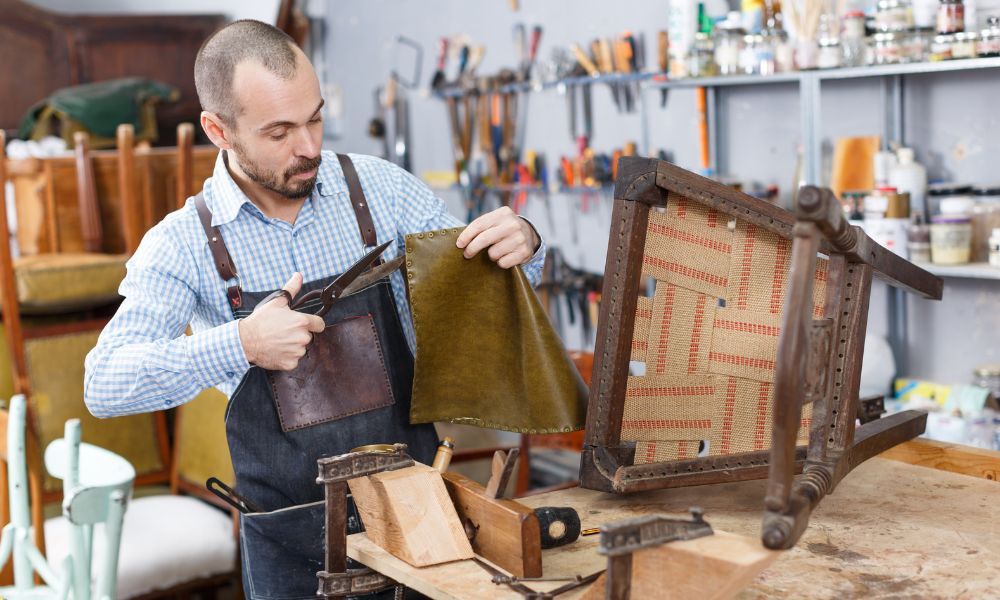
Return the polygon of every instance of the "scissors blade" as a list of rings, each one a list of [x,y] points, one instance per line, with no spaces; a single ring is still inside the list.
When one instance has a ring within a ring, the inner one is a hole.
[[[323,290],[321,297],[323,301],[323,307],[319,315],[325,314],[336,299],[340,297],[345,289],[374,263],[378,260],[381,255],[392,243],[392,241],[387,241],[372,250],[354,264],[327,286]]]

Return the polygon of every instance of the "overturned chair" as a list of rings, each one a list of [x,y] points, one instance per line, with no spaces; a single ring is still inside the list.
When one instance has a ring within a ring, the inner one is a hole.
[[[620,493],[768,477],[762,538],[769,548],[790,548],[804,532],[811,510],[855,466],[888,448],[923,433],[927,414],[905,411],[855,427],[870,290],[873,275],[929,299],[941,299],[942,281],[879,245],[844,220],[838,200],[826,189],[803,187],[794,214],[663,161],[627,157],[619,165],[606,268],[581,473],[582,487]],[[655,293],[642,294],[650,278],[655,280]]]

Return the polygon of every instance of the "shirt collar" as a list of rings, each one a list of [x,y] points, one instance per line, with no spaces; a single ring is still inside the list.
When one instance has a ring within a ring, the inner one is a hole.
[[[244,205],[249,205],[252,210],[258,210],[233,179],[226,165],[225,150],[218,153],[212,177],[206,186],[206,199],[212,214],[212,226],[220,226],[236,219]],[[329,151],[323,151],[321,164],[318,170],[316,187],[312,197],[320,196],[324,197],[336,194],[345,184],[341,168],[335,154]]]

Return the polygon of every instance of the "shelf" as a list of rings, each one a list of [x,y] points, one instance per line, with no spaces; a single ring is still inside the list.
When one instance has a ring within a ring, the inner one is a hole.
[[[917,264],[922,268],[931,273],[937,276],[947,278],[958,278],[992,280],[1000,280],[1000,268],[993,267],[986,263],[970,263],[962,265],[949,265]]]
[[[779,83],[799,82],[807,72],[788,72],[769,75],[737,75],[687,78],[672,80],[655,80],[648,86],[653,89],[674,88],[713,87],[755,85],[763,85]]]
[[[835,79],[844,79],[914,74],[946,72],[957,72],[996,68],[1000,68],[1000,57],[988,57],[984,58],[959,59],[935,62],[926,62],[891,65],[882,65],[863,67],[844,68],[810,72],[822,80]]]
[[[654,76],[649,88],[740,86],[745,85],[764,85],[776,83],[799,82],[807,78],[822,80],[847,79],[930,73],[971,71],[985,69],[1000,68],[1000,56],[983,58],[963,59],[945,61],[884,65],[790,72],[766,76],[760,75],[740,75],[664,80],[661,75]]]
[[[597,76],[585,76],[568,78],[544,83],[539,86],[527,81],[500,86],[499,91],[505,93],[539,91],[568,86],[591,84],[603,84],[639,83],[645,88],[656,89],[764,85],[800,82],[805,79],[831,80],[852,79],[947,72],[958,72],[1000,68],[1000,56],[931,62],[927,62],[789,72],[770,75],[740,75],[686,78],[669,80],[661,73],[616,73]],[[467,94],[465,90],[453,87],[435,93],[440,97],[459,97]]]
[[[514,185],[489,186],[481,185],[472,187],[472,190],[484,190],[495,193],[501,193],[505,192],[514,193],[524,192],[534,194],[577,194],[582,195],[606,193],[613,193],[614,185],[596,186],[566,186],[562,185],[547,188],[537,185]],[[441,191],[464,191],[464,187],[456,184],[445,186],[429,186],[432,190]]]

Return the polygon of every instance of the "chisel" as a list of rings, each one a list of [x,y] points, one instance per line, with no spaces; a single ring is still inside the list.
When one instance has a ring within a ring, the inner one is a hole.
[[[601,72],[604,74],[610,74],[614,72],[614,66],[612,48],[608,40],[604,38],[600,38],[597,42],[600,55]],[[618,113],[622,111],[622,106],[621,93],[617,83],[608,83],[611,90]]]
[[[437,69],[434,74],[432,79],[431,86],[432,90],[438,90],[446,84],[446,79],[445,70],[447,58],[448,44],[449,46],[448,38],[442,37],[439,41],[439,53],[437,65]]]
[[[669,66],[669,40],[667,31],[661,29],[658,33],[657,41],[658,39],[657,57],[659,69],[666,76]],[[667,104],[669,88],[663,86],[660,91],[660,104],[661,108],[665,108]]]

